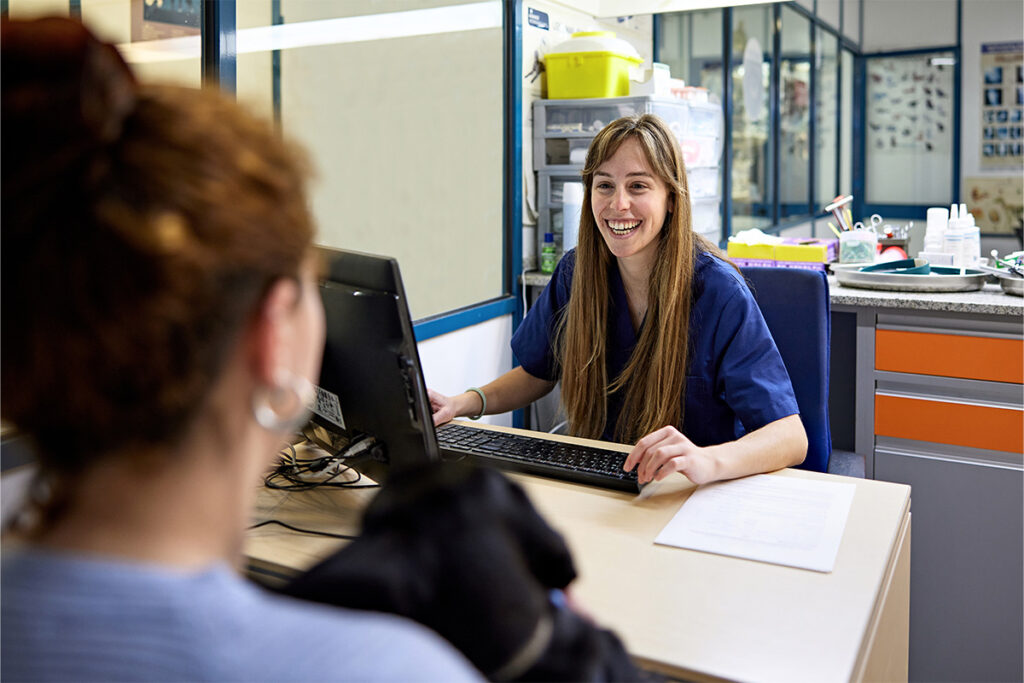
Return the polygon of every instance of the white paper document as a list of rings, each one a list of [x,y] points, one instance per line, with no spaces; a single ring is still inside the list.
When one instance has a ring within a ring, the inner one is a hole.
[[[832,571],[855,491],[855,484],[756,474],[742,479],[703,485],[695,491],[656,538],[655,543],[825,572]]]

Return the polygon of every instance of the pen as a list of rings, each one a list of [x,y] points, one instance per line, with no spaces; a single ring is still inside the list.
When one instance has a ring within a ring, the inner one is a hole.
[[[837,237],[841,237],[841,234],[834,224],[830,221],[829,220],[828,225],[829,227],[832,231]]]

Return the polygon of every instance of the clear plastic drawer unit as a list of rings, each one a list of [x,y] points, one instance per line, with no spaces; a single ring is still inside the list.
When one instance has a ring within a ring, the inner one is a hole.
[[[553,232],[560,257],[563,230],[562,189],[565,182],[579,182],[591,139],[606,125],[617,118],[644,113],[653,113],[662,118],[679,139],[687,169],[695,230],[717,242],[721,233],[719,165],[722,148],[723,119],[721,108],[718,104],[692,102],[669,97],[640,96],[609,98],[558,100],[538,100],[534,102],[534,168],[538,175],[538,254],[544,233]]]

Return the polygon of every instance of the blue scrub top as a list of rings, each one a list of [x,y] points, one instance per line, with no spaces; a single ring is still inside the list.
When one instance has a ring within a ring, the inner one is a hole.
[[[771,422],[799,412],[789,376],[757,304],[740,274],[731,265],[704,251],[697,256],[693,282],[693,303],[689,327],[691,360],[686,380],[683,433],[699,447],[732,441]],[[568,305],[575,262],[575,249],[562,257],[549,283],[511,339],[512,350],[521,366],[531,375],[551,381],[559,379],[553,344],[555,324]],[[623,371],[638,340],[630,319],[626,295],[617,265],[613,260],[608,273],[610,294],[607,339],[607,376],[614,379]],[[612,441],[624,394],[622,390],[608,398],[608,417],[602,439]]]

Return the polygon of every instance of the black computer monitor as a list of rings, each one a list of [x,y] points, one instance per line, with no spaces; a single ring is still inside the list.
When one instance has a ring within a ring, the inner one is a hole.
[[[373,437],[377,445],[346,463],[380,483],[390,471],[439,458],[431,410],[422,374],[415,338],[397,261],[393,258],[325,248],[319,248],[325,260],[325,274],[320,286],[326,316],[326,339],[316,403],[312,419],[315,425],[342,439]]]

